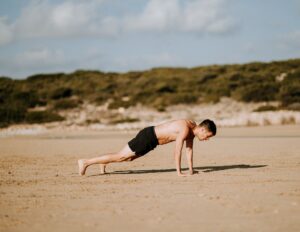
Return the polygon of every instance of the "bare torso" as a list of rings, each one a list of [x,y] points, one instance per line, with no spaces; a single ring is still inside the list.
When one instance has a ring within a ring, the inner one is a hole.
[[[155,131],[158,141],[160,145],[164,144],[169,143],[176,140],[177,136],[183,131],[188,130],[188,133],[184,140],[192,140],[194,139],[193,128],[197,126],[195,122],[191,120],[183,119],[180,120],[177,120],[171,121],[155,126]]]

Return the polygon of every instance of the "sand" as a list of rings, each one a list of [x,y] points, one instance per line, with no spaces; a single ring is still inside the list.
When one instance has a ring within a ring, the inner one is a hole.
[[[172,155],[174,143],[161,146],[145,156],[132,162],[116,163],[107,167],[108,175],[99,175],[99,166],[95,165],[87,170],[87,176],[78,176],[77,159],[93,157],[104,153],[119,150],[136,132],[93,132],[89,131],[71,132],[55,131],[38,135],[14,136],[0,139],[0,231],[44,231],[119,231],[263,231],[300,231],[300,125],[293,126],[277,126],[238,128],[221,128],[217,137],[206,142],[194,142],[194,166],[200,173],[190,177],[176,177]],[[183,167],[187,166],[183,155]]]

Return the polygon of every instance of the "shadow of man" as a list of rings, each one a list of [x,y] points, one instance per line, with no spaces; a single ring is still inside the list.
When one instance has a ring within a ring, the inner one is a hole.
[[[268,165],[256,165],[240,164],[236,164],[234,165],[212,166],[207,166],[197,167],[193,167],[195,168],[193,169],[198,171],[203,170],[202,172],[210,172],[227,170],[232,169],[240,169],[259,168],[265,167]],[[174,168],[170,169],[159,169],[139,170],[134,170],[116,171],[108,173],[106,174],[141,174],[160,173],[170,172],[174,172],[177,170]],[[98,174],[94,175],[90,175],[90,177],[93,176],[99,176],[102,174]],[[185,171],[189,169],[188,168],[184,168],[181,170]]]

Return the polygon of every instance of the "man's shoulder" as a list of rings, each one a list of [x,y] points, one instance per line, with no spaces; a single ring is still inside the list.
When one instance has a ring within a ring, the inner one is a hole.
[[[162,125],[168,126],[168,127],[176,130],[181,134],[188,134],[190,131],[196,124],[192,124],[194,123],[194,121],[187,119],[178,119],[176,120],[170,121],[163,124]]]
[[[187,127],[188,127],[188,124],[186,120],[182,119],[180,119],[172,121],[172,124],[182,128]]]
[[[195,121],[188,119],[178,119],[180,120],[176,120],[176,123],[181,126],[185,128],[193,128],[195,125],[196,127],[196,125]]]
[[[176,124],[179,130],[180,134],[185,136],[189,134],[190,128],[188,121],[187,121],[184,119],[180,120],[178,120],[177,119]]]

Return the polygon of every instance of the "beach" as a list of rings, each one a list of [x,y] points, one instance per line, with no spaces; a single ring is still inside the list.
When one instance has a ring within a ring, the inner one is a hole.
[[[136,133],[136,130],[96,131],[91,130],[69,131],[60,130],[44,131],[38,134],[14,135],[0,138],[0,231],[81,231],[85,230],[106,231],[266,231],[300,231],[300,125],[278,125],[274,126],[219,128],[217,136],[205,142],[194,141],[194,167],[199,173],[189,177],[180,177],[176,175],[173,157],[174,143],[158,147],[147,155],[132,162],[114,163],[107,167],[107,175],[99,175],[100,168],[97,164],[89,168],[85,176],[78,176],[77,159],[88,158],[120,150]],[[185,170],[187,165],[183,148],[182,166]]]

